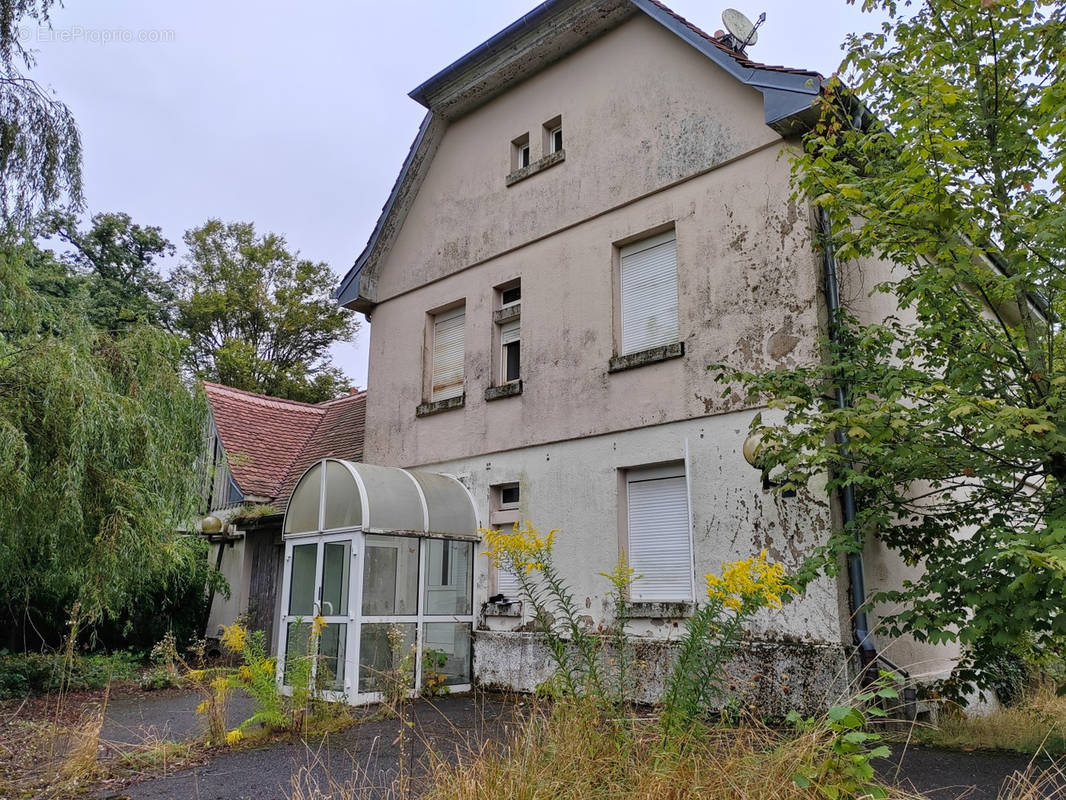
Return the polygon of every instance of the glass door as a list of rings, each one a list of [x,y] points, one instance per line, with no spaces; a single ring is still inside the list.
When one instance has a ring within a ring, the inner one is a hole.
[[[317,537],[309,541],[292,540],[286,543],[286,565],[281,634],[285,641],[279,643],[279,652],[284,653],[279,670],[279,679],[286,688],[305,681],[331,699],[341,699],[350,690],[349,635],[354,619],[351,603],[355,558],[352,534]]]

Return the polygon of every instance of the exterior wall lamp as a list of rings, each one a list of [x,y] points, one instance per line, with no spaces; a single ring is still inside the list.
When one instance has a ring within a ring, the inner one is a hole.
[[[780,481],[773,481],[770,477],[768,468],[762,464],[762,454],[768,450],[761,434],[757,431],[749,434],[745,439],[742,446],[742,453],[748,464],[761,472],[763,490],[766,491],[774,487],[782,485]],[[793,488],[780,493],[783,498],[792,498],[796,496],[796,492]],[[769,447],[776,449],[774,444]]]

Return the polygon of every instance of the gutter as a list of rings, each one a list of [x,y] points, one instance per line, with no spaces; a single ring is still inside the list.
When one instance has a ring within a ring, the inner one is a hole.
[[[865,608],[866,598],[864,571],[861,549],[863,544],[861,533],[855,532],[857,551],[848,555],[849,592],[854,636],[860,651],[864,668],[879,657],[869,629],[868,618]],[[838,274],[831,239],[831,228],[828,215],[824,209],[818,208],[818,221],[823,244],[823,264],[826,302],[829,316],[828,327],[830,341],[836,343],[838,339],[837,317],[841,309]],[[845,528],[854,522],[857,508],[855,498],[854,487],[849,484],[840,488],[840,498]],[[846,409],[850,406],[846,384],[840,379],[834,389],[838,409]],[[843,452],[847,451],[847,433],[841,430],[834,435]]]

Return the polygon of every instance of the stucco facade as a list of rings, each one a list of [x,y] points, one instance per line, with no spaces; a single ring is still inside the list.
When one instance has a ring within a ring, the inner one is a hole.
[[[554,553],[593,627],[608,618],[604,572],[627,546],[625,476],[629,470],[662,463],[680,465],[688,485],[695,602],[707,573],[763,550],[791,570],[837,525],[835,504],[817,481],[790,499],[767,491],[740,452],[756,407],[739,393],[717,384],[707,366],[721,362],[751,370],[813,362],[825,329],[821,263],[812,243],[810,209],[791,200],[789,156],[798,144],[770,122],[774,93],[738,78],[654,14],[632,11],[514,81],[499,85],[500,64],[464,65],[469,86],[493,85],[493,92],[461,109],[427,102],[431,111],[375,236],[354,271],[355,289],[342,288],[341,300],[372,315],[365,461],[454,474],[468,487],[485,524],[492,518],[493,486],[516,483],[521,497],[516,516],[543,528],[560,528]],[[751,623],[748,674],[802,672],[806,702],[818,705],[848,685],[851,636],[845,578],[820,580],[782,610],[763,612]],[[621,370],[619,255],[627,244],[666,230],[676,235],[678,345],[666,357],[641,359]],[[501,615],[484,602],[498,588],[485,558],[476,569],[475,675],[485,683],[530,690],[547,667],[524,616]],[[432,405],[432,314],[464,305],[463,397]],[[654,700],[670,647],[683,628],[685,605],[635,604],[631,632],[637,643],[660,648],[634,697]],[[521,285],[521,383],[499,397],[499,289]],[[543,125],[562,119],[563,153],[550,153]],[[520,169],[512,143],[528,135],[531,167]],[[777,678],[768,706],[786,707]]]

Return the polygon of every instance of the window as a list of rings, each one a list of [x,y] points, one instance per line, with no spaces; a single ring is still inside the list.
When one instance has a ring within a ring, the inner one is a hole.
[[[512,141],[512,172],[529,166],[531,162],[530,140],[528,132]]]
[[[464,345],[465,305],[461,307],[433,315],[432,320],[432,342],[431,349],[432,357],[430,403],[462,396],[464,391]]]
[[[624,246],[619,249],[621,326],[621,354],[624,355],[679,342],[676,240],[674,230]]]
[[[500,334],[502,351],[501,356],[501,384],[509,383],[520,379],[520,320],[515,320],[502,325]]]
[[[507,283],[496,287],[497,309],[494,314],[496,328],[494,335],[499,348],[498,387],[516,383],[521,377],[520,365],[521,311],[521,286],[520,279],[515,279]]]
[[[490,486],[490,523],[493,527],[506,528],[519,521],[520,515],[520,485],[516,482],[509,482]],[[516,575],[503,569],[497,569],[495,573],[495,584],[494,593],[499,593],[512,600],[517,600],[520,596],[519,582]]]
[[[693,574],[688,489],[684,464],[627,470],[626,477],[629,564],[642,578],[634,583],[631,592],[631,599],[645,602],[691,601],[693,596]]]
[[[501,308],[508,308],[513,306],[520,302],[521,296],[521,285],[516,285],[501,290]]]
[[[518,483],[499,484],[499,510],[518,509],[520,500],[520,491]]]
[[[563,150],[563,131],[562,127],[561,116],[557,116],[543,125],[544,135],[544,154],[552,154]]]

